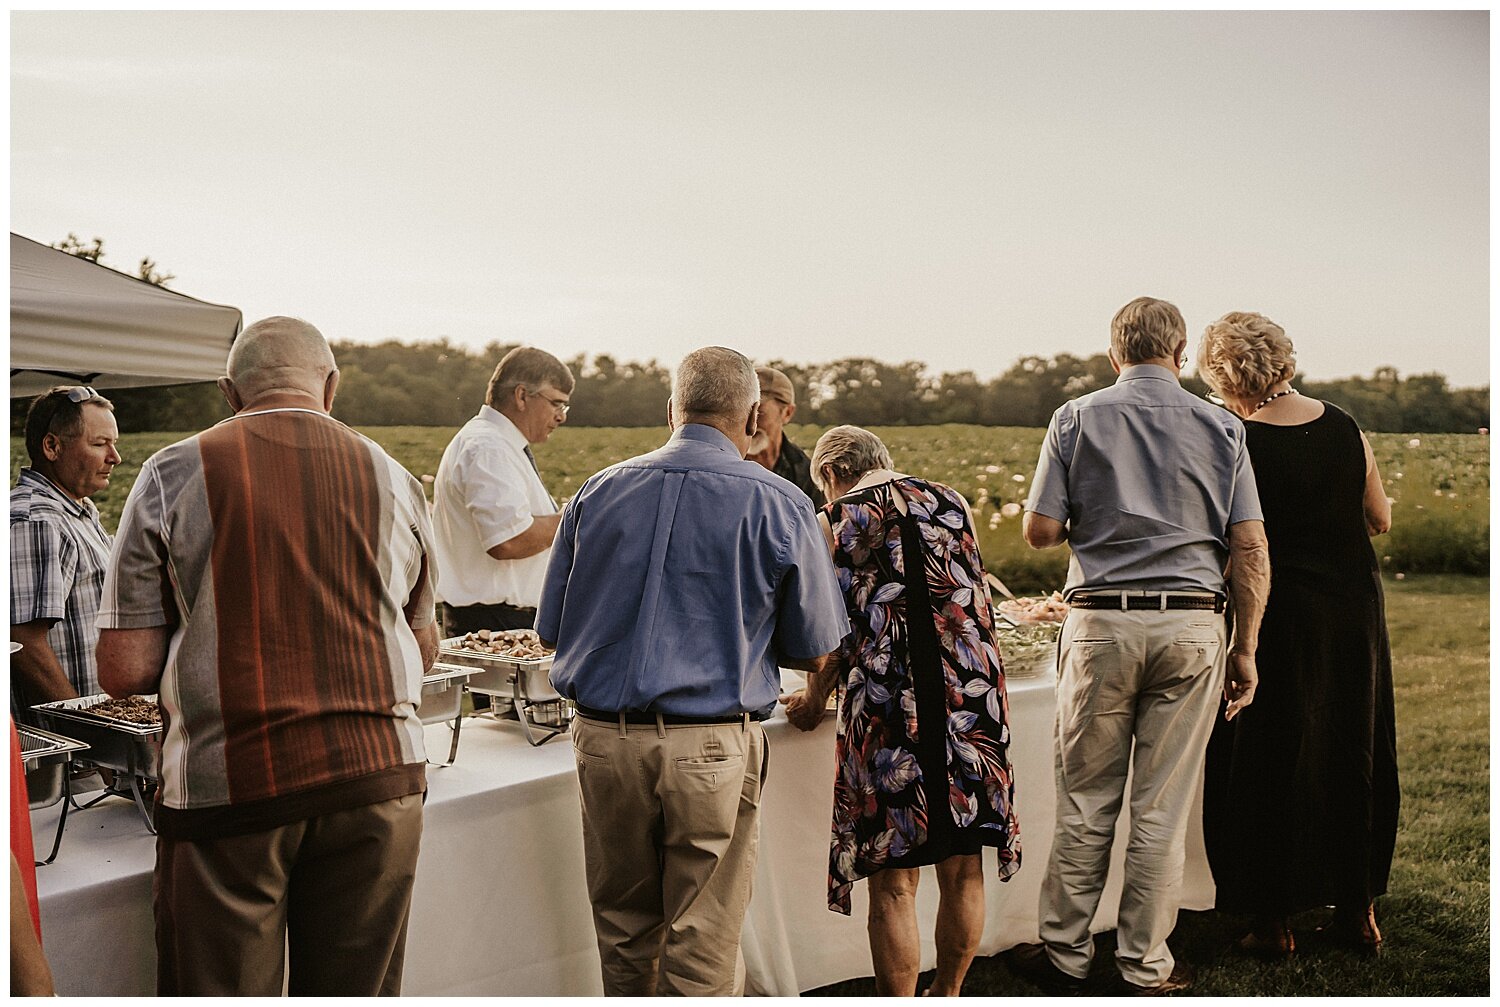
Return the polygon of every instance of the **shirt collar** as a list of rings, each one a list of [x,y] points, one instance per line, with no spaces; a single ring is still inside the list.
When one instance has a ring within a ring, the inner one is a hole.
[[[505,440],[517,447],[523,449],[529,446],[529,442],[526,437],[512,421],[502,413],[487,404],[482,404],[477,417],[495,426],[501,433]]]
[[[60,502],[75,516],[83,518],[92,518],[97,512],[95,505],[87,498],[81,501],[75,500],[48,478],[30,467],[23,467],[20,471],[18,482],[24,482],[40,489]]]
[[[1151,364],[1135,364],[1122,369],[1116,381],[1143,379],[1148,378],[1167,381],[1180,385],[1180,380],[1166,366]]]
[[[734,443],[721,431],[707,424],[687,423],[674,430],[670,440],[688,440],[698,442],[719,449],[737,457],[741,457],[735,447]]]

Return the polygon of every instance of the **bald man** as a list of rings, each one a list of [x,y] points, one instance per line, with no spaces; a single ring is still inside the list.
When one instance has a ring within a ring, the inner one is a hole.
[[[234,343],[220,386],[235,415],[148,458],[127,500],[104,582],[97,656],[101,685],[114,696],[158,692],[165,714],[154,905],[161,995],[280,995],[285,982],[292,995],[399,994],[408,911],[421,831],[425,753],[418,711],[421,678],[437,654],[428,515],[420,484],[377,445],[329,416],[340,374],[319,330],[299,319],[273,317],[249,326]]]

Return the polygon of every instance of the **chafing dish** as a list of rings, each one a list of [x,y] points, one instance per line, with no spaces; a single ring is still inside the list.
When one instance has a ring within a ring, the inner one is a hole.
[[[452,737],[449,753],[446,762],[436,763],[429,759],[429,763],[438,766],[451,766],[455,760],[460,738],[464,686],[474,672],[472,668],[436,664],[424,677],[420,705],[418,711],[421,722],[425,725],[451,721]]]
[[[63,801],[52,848],[46,859],[38,862],[38,866],[52,863],[58,852],[67,817],[69,792],[69,778],[73,753],[86,750],[90,747],[82,742],[33,727],[17,725],[28,794],[29,808],[34,809],[46,808]]]
[[[462,648],[462,636],[441,641],[438,664],[433,667],[465,669],[471,672],[467,685],[468,691],[511,701],[528,742],[534,746],[545,742],[568,728],[573,714],[571,705],[554,690],[548,678],[553,658],[551,654],[535,659],[522,659],[482,653]]]
[[[110,770],[116,774],[115,783],[85,808],[109,796],[132,797],[150,832],[155,833],[153,813],[144,792],[160,782],[163,724],[142,724],[91,712],[91,708],[110,700],[109,695],[97,694],[39,705],[32,707],[45,727],[86,743],[90,751],[79,762]],[[142,698],[155,702],[157,696],[151,695]]]

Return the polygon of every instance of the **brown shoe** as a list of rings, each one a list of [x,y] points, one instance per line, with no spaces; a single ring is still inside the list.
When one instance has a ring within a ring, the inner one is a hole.
[[[1043,943],[1032,943],[1018,945],[1003,953],[1002,958],[1013,974],[1030,982],[1049,995],[1079,995],[1082,991],[1085,981],[1065,973],[1052,962]]]
[[[1119,981],[1123,995],[1146,996],[1164,995],[1187,989],[1192,985],[1196,972],[1193,966],[1185,962],[1177,961],[1169,976],[1155,984],[1144,986],[1134,984],[1121,977]]]
[[[1266,959],[1277,960],[1291,957],[1295,951],[1295,940],[1287,919],[1266,917],[1256,920],[1250,932],[1236,942],[1235,947],[1239,952]]]
[[[1332,945],[1372,956],[1378,954],[1383,941],[1383,936],[1376,922],[1372,904],[1361,914],[1356,915],[1343,912],[1341,908],[1336,910],[1330,922],[1317,928],[1316,933],[1321,939]]]

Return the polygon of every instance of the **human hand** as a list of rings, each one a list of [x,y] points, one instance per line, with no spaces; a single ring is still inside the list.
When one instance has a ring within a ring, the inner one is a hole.
[[[814,730],[822,721],[826,712],[826,700],[819,702],[805,688],[794,693],[780,697],[780,702],[785,705],[788,721],[796,728],[805,732]]]
[[[1231,651],[1226,666],[1226,678],[1224,688],[1224,694],[1227,704],[1225,711],[1225,721],[1232,721],[1237,714],[1252,703],[1258,683],[1258,675],[1254,655]]]

